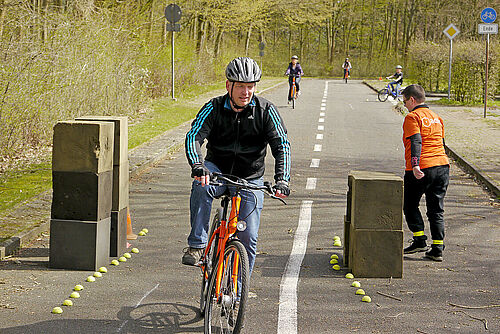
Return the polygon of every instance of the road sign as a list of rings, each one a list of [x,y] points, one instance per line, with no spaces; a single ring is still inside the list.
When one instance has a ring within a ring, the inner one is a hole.
[[[172,23],[167,23],[166,26],[166,31],[170,31],[179,32],[180,30],[180,24]]]
[[[175,23],[179,21],[180,21],[182,13],[182,12],[179,6],[175,4],[169,4],[165,9],[165,16],[168,22],[169,21],[171,23]]]
[[[451,24],[442,32],[451,40],[455,37],[460,33],[460,30],[453,24]]]
[[[478,24],[478,33],[481,34],[498,34],[498,24]]]
[[[488,7],[484,9],[483,10],[481,13],[481,20],[485,23],[491,23],[495,22],[496,18],[497,18],[497,14],[495,10],[492,8]]]
[[[266,45],[264,42],[260,42],[259,44],[259,48],[260,50],[264,50]]]

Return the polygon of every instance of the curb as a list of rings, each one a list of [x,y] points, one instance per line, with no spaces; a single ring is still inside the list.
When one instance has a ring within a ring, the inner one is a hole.
[[[189,120],[161,134],[134,148],[129,150],[129,159],[130,163],[129,174],[129,178],[137,177],[145,171],[157,164],[171,154],[177,151],[184,143],[184,138],[193,120]],[[6,256],[13,254],[16,250],[32,241],[44,232],[49,231],[50,227],[50,218],[48,220],[33,228],[22,232],[0,243],[0,261],[4,260]],[[156,147],[153,153],[141,155],[140,150],[146,147]],[[256,93],[258,95],[275,88],[287,82],[283,81]],[[135,151],[138,157],[131,157]]]
[[[481,170],[475,167],[472,163],[468,161],[449,146],[445,144],[445,151],[447,155],[451,157],[464,172],[474,177],[476,182],[486,187],[487,190],[495,195],[496,198],[500,198],[500,189],[490,177],[481,172]],[[363,81],[364,84],[374,91],[378,92],[373,86],[365,81]],[[431,95],[427,95],[427,92],[425,96],[433,96]]]

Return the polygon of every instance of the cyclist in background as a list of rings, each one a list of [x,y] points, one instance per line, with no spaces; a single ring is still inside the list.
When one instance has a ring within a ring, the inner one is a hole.
[[[289,75],[289,84],[288,103],[290,103],[292,99],[291,95],[291,91],[293,82],[293,76],[295,76],[295,82],[297,95],[300,95],[300,89],[299,85],[301,76],[305,74],[304,73],[301,67],[300,63],[298,63],[298,57],[294,55],[294,56],[291,57],[291,61],[285,73],[285,75]]]
[[[219,172],[240,177],[255,185],[263,185],[264,164],[268,143],[275,161],[274,186],[275,195],[284,199],[289,195],[290,167],[290,146],[285,125],[275,106],[266,99],[254,95],[256,84],[261,78],[261,71],[258,65],[252,58],[240,57],[231,61],[226,68],[226,86],[227,94],[214,98],[204,105],[192,123],[192,127],[186,136],[185,145],[186,156],[192,170],[191,176],[195,179],[192,184],[190,200],[190,209],[191,231],[188,238],[188,247],[184,251],[182,263],[186,265],[194,265],[199,262],[207,243],[210,217],[213,198],[223,194],[228,187],[210,185],[210,172]],[[260,191],[243,190],[239,216],[248,223],[246,230],[238,233],[239,240],[243,243],[248,253],[250,274],[254,265],[261,211],[263,207],[264,194]],[[206,158],[202,156],[201,147],[207,138],[207,149]]]
[[[403,76],[402,67],[401,65],[397,65],[396,68],[396,73],[388,77],[385,78],[389,80],[392,79],[396,79],[389,83],[391,90],[396,92],[397,95],[399,95],[399,90],[403,83]],[[396,88],[393,86],[396,85]]]
[[[349,72],[348,73],[348,77],[350,77],[350,70],[352,67],[351,62],[350,64],[349,58],[345,58],[345,60],[342,66],[342,67],[344,70],[344,78],[345,76],[345,71]]]

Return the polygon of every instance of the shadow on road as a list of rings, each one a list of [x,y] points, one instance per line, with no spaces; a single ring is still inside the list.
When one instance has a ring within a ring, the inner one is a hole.
[[[32,324],[1,329],[1,333],[6,334],[51,333],[165,333],[203,333],[203,324],[198,324],[202,319],[199,314],[198,308],[192,306],[176,303],[151,303],[142,305],[138,307],[123,307],[117,316],[119,320],[85,319],[60,319],[40,322]],[[54,317],[59,317],[59,315],[54,315]]]

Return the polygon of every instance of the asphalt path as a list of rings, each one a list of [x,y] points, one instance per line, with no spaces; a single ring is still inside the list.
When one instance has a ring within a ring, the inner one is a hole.
[[[423,260],[422,254],[405,257],[403,279],[360,279],[363,288],[372,298],[372,303],[362,303],[350,285],[352,280],[344,278],[346,270],[334,271],[329,263],[331,253],[342,257],[341,249],[333,246],[333,235],[343,236],[343,218],[346,207],[347,175],[350,170],[382,171],[402,175],[404,163],[401,135],[402,117],[392,109],[392,104],[378,102],[376,95],[365,86],[353,81],[346,84],[338,80],[302,80],[302,93],[294,111],[286,103],[287,86],[283,85],[262,95],[276,104],[287,126],[292,149],[292,193],[286,206],[267,197],[262,215],[257,258],[250,289],[256,296],[250,298],[244,333],[475,333],[486,332],[484,318],[490,332],[500,331],[500,293],[500,238],[499,209],[492,205],[487,194],[454,165],[446,205],[447,237],[444,263]],[[108,266],[108,273],[93,283],[83,282],[90,273],[47,269],[47,249],[34,247],[0,267],[0,289],[3,284],[0,307],[0,333],[203,333],[203,322],[197,310],[201,278],[199,269],[180,264],[189,229],[190,171],[182,150],[133,180],[130,189],[130,203],[136,232],[146,226],[149,234],[132,243],[141,252],[117,267]],[[80,283],[86,287],[72,307],[64,307],[64,314],[54,315],[49,312],[68,297],[74,285]],[[268,154],[266,179],[272,180],[274,160]],[[475,309],[453,307],[449,303],[479,307]],[[405,240],[412,237],[405,227]],[[393,296],[398,299],[385,297],[377,292]]]

